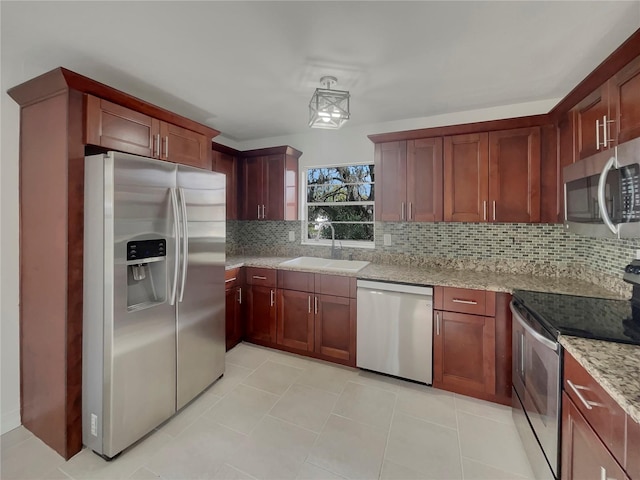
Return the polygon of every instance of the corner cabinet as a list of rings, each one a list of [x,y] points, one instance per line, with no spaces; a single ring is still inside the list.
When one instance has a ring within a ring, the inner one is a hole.
[[[379,187],[375,193],[375,205],[376,219],[382,221],[409,221],[428,222],[441,221],[443,217],[442,190],[443,173],[442,160],[442,137],[380,143],[375,145],[375,166],[376,182]]]
[[[225,146],[219,144],[213,143],[212,160],[212,170],[226,175],[226,220],[238,220],[238,197],[237,193],[238,173],[238,160],[240,152]]]
[[[244,283],[243,279],[244,275],[244,268],[236,268],[225,271],[225,311],[226,351],[230,350],[242,340],[244,334],[243,315],[243,307]]]
[[[277,309],[276,305],[277,291],[277,283],[276,270],[264,268],[247,267],[245,271],[247,290],[246,311],[247,315],[246,328],[246,335],[248,340],[267,345],[276,343],[276,321]]]
[[[541,140],[540,127],[524,128],[444,137],[444,221],[479,222],[539,222],[541,201],[540,190],[540,150]]]
[[[511,320],[508,308],[510,295],[502,293],[447,287],[434,287],[434,314],[433,387],[504,404],[509,405],[511,396]]]
[[[85,143],[110,149],[211,170],[212,163],[211,146],[211,137],[152,117],[131,109],[91,95],[85,95]]]
[[[243,152],[243,157],[240,163],[240,197],[241,211],[240,220],[298,220],[298,160],[302,152],[288,146],[284,146]]]

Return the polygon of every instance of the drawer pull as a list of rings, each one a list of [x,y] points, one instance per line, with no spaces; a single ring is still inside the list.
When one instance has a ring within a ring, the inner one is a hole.
[[[476,305],[479,303],[476,301],[459,299],[455,298],[451,300],[454,303],[458,303],[472,305]]]
[[[241,304],[242,304],[242,288],[239,287],[238,290],[238,303]]]
[[[225,280],[225,283],[228,283],[236,280],[238,278],[235,277]]]
[[[263,280],[267,280],[266,276],[261,276],[253,275],[252,279]]]
[[[273,307],[274,305],[275,300],[274,295],[274,290],[270,290],[270,306]]]
[[[569,386],[574,392],[578,398],[583,404],[587,409],[591,410],[595,406],[597,407],[604,406],[600,403],[590,401],[585,398],[579,390],[589,390],[588,388],[580,385],[575,385],[571,380],[567,379],[566,381]]]

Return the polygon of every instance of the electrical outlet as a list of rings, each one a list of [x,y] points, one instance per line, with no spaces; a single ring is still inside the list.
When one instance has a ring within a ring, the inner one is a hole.
[[[392,239],[391,234],[384,234],[383,239],[384,246],[390,246],[392,243]]]
[[[291,242],[295,241],[295,231],[289,231],[289,241]]]
[[[91,414],[91,426],[90,424],[91,435],[96,436],[97,436],[97,415],[93,414]]]

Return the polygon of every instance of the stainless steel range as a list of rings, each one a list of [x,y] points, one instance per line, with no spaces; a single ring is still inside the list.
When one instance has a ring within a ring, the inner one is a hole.
[[[512,348],[513,418],[537,479],[561,478],[559,452],[561,429],[562,348],[558,341],[559,334],[640,345],[640,259],[626,266],[624,280],[633,284],[633,297],[630,301],[515,290],[511,307],[513,315]]]

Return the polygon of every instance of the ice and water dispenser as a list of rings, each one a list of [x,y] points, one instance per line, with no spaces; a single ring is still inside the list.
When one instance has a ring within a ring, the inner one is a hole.
[[[151,307],[166,301],[167,293],[166,239],[127,241],[127,311],[135,311]]]

